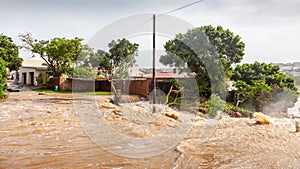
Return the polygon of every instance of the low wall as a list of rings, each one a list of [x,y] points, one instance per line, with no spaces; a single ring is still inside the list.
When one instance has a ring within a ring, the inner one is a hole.
[[[56,84],[57,85],[59,86],[59,90],[66,91],[72,91],[70,90],[77,91],[111,91],[111,89],[110,82],[107,80],[99,80],[89,79],[85,79],[59,78],[57,78],[55,77],[50,79],[50,83],[49,88],[53,90],[54,90]]]
[[[86,92],[91,91],[105,91],[109,92],[112,91],[110,82],[107,80],[81,79],[73,78],[75,79],[69,78],[51,78],[49,88],[53,90],[55,89],[55,85],[58,85],[59,89],[59,90],[66,91],[84,91]],[[124,94],[134,95],[138,95],[148,100],[149,98],[149,88],[150,80],[114,80],[115,87],[120,90],[122,90]]]
[[[114,83],[116,88],[123,91],[124,94],[134,95],[138,95],[145,98],[147,101],[149,98],[149,80],[115,80]]]

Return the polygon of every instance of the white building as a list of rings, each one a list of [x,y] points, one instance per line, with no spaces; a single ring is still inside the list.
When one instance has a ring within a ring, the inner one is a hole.
[[[19,83],[27,85],[37,85],[37,83],[36,79],[39,75],[40,73],[48,71],[47,70],[47,66],[45,65],[43,60],[37,60],[27,59],[29,60],[24,60],[22,63],[22,65],[19,70]]]

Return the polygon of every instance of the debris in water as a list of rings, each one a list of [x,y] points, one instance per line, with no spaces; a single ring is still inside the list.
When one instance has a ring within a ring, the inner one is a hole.
[[[165,111],[164,115],[166,116],[174,119],[177,120],[179,119],[179,112],[173,110],[169,108],[170,109],[165,109]]]
[[[297,120],[295,125],[296,129],[296,132],[300,132],[300,124]]]
[[[271,118],[268,116],[262,113],[258,112],[257,112],[253,114],[255,118],[256,122],[256,124],[271,124]]]
[[[100,105],[101,108],[112,109],[116,108],[116,106],[114,104],[110,103],[105,103]]]
[[[117,115],[122,115],[122,111],[118,109],[114,109],[116,110],[111,111]]]
[[[226,113],[231,117],[240,118],[244,117],[243,116],[241,113],[230,110]]]

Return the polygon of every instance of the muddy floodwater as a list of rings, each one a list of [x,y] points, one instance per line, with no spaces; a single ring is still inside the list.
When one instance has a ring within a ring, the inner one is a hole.
[[[71,94],[41,94],[31,91],[9,93],[9,98],[0,102],[0,168],[113,168],[210,168],[300,168],[300,132],[295,132],[295,119],[281,118],[273,118],[271,125],[252,125],[255,120],[246,118],[239,119],[222,116],[216,125],[209,126],[206,119],[186,114],[179,114],[179,119],[161,114],[154,115],[148,105],[126,104],[117,107],[109,103],[110,96],[96,96],[94,102],[97,106],[96,112],[91,105],[84,102],[75,102],[79,100]],[[205,128],[213,127],[209,132],[214,131],[204,140],[199,139]],[[100,116],[82,117],[80,113],[98,112]],[[141,148],[135,145],[130,145],[130,139],[135,143],[149,148]],[[122,138],[129,138],[129,142],[122,144]],[[167,113],[173,110],[160,108]],[[101,125],[96,125],[98,119]],[[120,134],[111,134],[111,131]],[[128,145],[132,147],[125,149]],[[88,124],[95,124],[94,127]],[[165,135],[161,133],[169,133]],[[147,151],[149,149],[154,151]]]

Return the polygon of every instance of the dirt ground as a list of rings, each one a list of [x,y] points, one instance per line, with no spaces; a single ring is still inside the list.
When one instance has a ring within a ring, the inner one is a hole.
[[[243,118],[239,119],[222,116],[216,125],[211,125],[204,119],[190,115],[180,114],[178,120],[165,116],[165,112],[172,113],[171,109],[161,107],[161,113],[153,115],[151,109],[145,105],[127,104],[117,107],[109,103],[111,96],[96,96],[92,103],[86,102],[85,96],[75,96],[71,94],[44,94],[31,91],[9,93],[9,98],[0,102],[0,168],[107,168],[231,168],[300,168],[300,132],[295,132],[295,119],[281,118],[273,118],[271,125],[253,125],[254,119]],[[130,141],[148,148],[133,146],[124,151],[125,146],[131,145]],[[202,133],[209,131],[213,134],[201,140]],[[122,137],[129,138],[125,145]],[[110,133],[120,133],[121,137]],[[95,112],[100,114],[96,118]],[[99,122],[101,125],[95,124]]]

